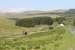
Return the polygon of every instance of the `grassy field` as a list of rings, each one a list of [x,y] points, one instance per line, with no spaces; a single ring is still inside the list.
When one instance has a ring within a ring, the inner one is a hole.
[[[45,27],[41,26],[39,27],[39,26],[34,27],[36,28],[27,28],[19,27],[15,26],[15,21],[11,20],[8,20],[8,19],[4,17],[0,17],[0,50],[73,50],[71,49],[75,50],[74,46],[75,48],[75,36],[73,35],[72,34],[68,26],[63,27],[59,27],[57,26],[53,28],[55,29],[49,30],[47,26],[43,26]],[[23,31],[28,31],[29,33],[27,36],[23,35],[22,32]],[[35,32],[31,34],[30,35],[31,32]],[[39,28],[41,27],[42,28],[41,29]],[[45,32],[40,32],[43,31]],[[48,31],[45,31],[46,30]]]

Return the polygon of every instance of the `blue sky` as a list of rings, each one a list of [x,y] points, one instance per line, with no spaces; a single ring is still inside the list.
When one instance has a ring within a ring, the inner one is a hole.
[[[64,9],[75,8],[75,0],[0,0],[0,9],[11,9],[9,8],[16,9],[21,9],[32,10],[36,9],[34,10],[41,10],[54,9]]]

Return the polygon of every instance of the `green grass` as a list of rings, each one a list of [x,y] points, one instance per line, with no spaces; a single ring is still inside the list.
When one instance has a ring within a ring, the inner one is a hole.
[[[56,27],[52,30],[47,31],[45,32],[41,32],[37,33],[37,32],[33,34],[25,36],[21,34],[19,36],[18,33],[21,33],[22,30],[26,28],[23,28],[17,27],[13,24],[15,24],[15,22],[11,20],[9,20],[5,18],[1,17],[3,18],[0,17],[0,30],[3,30],[1,31],[0,32],[0,50],[70,50],[70,49],[75,47],[75,36],[71,34],[71,33],[68,27],[64,26],[66,27]],[[37,28],[35,27],[36,28],[32,28],[30,29],[32,32],[32,29],[36,30],[35,29]],[[16,34],[18,35],[13,35]],[[9,36],[6,36],[7,35]]]
[[[47,32],[41,33],[43,32],[39,33],[36,33],[25,37],[25,36],[20,37],[18,38],[10,39],[6,38],[2,39],[1,37],[0,41],[1,39],[0,44],[0,49],[3,50],[27,50],[25,49],[29,50],[33,49],[34,50],[68,50],[69,46],[70,48],[71,46],[73,43],[72,44],[73,41],[71,40],[75,40],[71,37],[73,36],[64,29],[66,28],[55,28],[54,30]],[[69,38],[69,39],[68,40],[68,38]]]

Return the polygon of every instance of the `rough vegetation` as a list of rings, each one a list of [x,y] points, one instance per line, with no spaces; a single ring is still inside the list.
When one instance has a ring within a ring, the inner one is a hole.
[[[19,20],[16,22],[16,26],[29,27],[34,27],[36,25],[52,25],[53,23],[53,19],[50,17],[35,17],[31,18],[27,18]]]
[[[74,15],[75,16],[74,14],[65,13],[59,16],[62,16],[60,17],[55,18],[47,17],[40,17],[26,18],[19,20],[9,20],[9,19],[4,17],[0,17],[0,50],[73,50],[71,49],[75,50],[75,38],[74,34],[72,34],[71,30],[73,25],[74,28],[75,25]],[[23,31],[27,32],[29,34],[25,35],[23,34]],[[65,27],[61,27],[60,24],[62,24],[63,22],[64,26]],[[35,27],[30,27],[33,26],[36,25]]]

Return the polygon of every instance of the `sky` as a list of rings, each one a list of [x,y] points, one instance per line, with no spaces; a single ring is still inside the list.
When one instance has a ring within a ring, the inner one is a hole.
[[[17,10],[49,10],[53,9],[51,10],[56,9],[66,9],[75,8],[75,0],[0,0],[0,9],[6,9],[4,10],[9,9],[14,9],[14,11]]]

